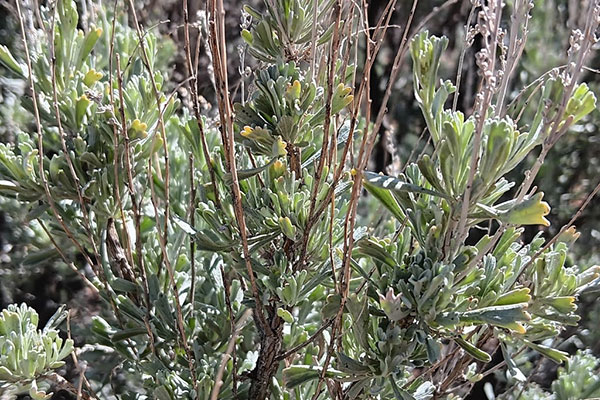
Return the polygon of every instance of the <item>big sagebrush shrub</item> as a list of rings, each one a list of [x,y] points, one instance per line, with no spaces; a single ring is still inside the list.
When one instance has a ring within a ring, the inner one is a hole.
[[[539,90],[528,98],[515,94],[510,108],[507,103],[510,78],[524,46],[531,1],[513,1],[509,31],[501,27],[503,1],[473,2],[478,21],[470,35],[480,35],[483,47],[476,57],[482,80],[470,114],[445,105],[457,87],[437,74],[449,39],[411,31],[409,19],[392,70],[381,112],[371,115],[369,78],[394,0],[374,28],[358,4],[336,0],[265,0],[263,12],[245,7],[242,50],[256,59],[247,94],[242,83],[237,103],[230,87],[223,1],[211,0],[197,24],[190,26],[186,0],[181,4],[184,16],[182,54],[189,77],[183,82],[169,82],[166,66],[174,44],[140,25],[134,2],[93,7],[94,19],[80,20],[75,1],[60,0],[39,12],[39,19],[16,3],[16,15],[22,30],[23,48],[16,52],[0,46],[0,58],[7,74],[28,82],[29,90],[20,100],[33,122],[19,125],[14,142],[0,144],[0,193],[19,201],[32,224],[43,226],[58,254],[103,301],[103,311],[94,317],[83,340],[92,347],[74,351],[74,368],[93,351],[98,370],[103,362],[115,366],[105,379],[79,379],[76,394],[88,398],[155,398],[340,399],[371,398],[422,399],[465,396],[486,373],[493,354],[500,352],[506,369],[511,384],[527,381],[514,357],[532,351],[561,364],[569,355],[556,347],[556,340],[564,327],[577,324],[575,300],[582,291],[598,282],[598,268],[567,263],[568,247],[578,238],[572,221],[555,237],[522,241],[523,225],[548,225],[549,206],[532,183],[547,154],[565,132],[597,108],[595,95],[577,78],[594,41],[600,18],[600,3],[590,2],[586,25],[572,34],[568,66],[539,77]],[[426,123],[432,146],[392,177],[367,171],[371,152],[405,52],[411,55],[415,98]],[[57,364],[71,349],[69,341],[57,357],[25,374],[17,367],[0,376],[0,390],[14,382],[34,393],[39,381],[52,388]],[[197,83],[197,49],[202,48],[210,57],[216,112],[204,114]],[[509,182],[507,174],[538,149],[540,156],[520,182]],[[380,218],[376,227],[365,223],[364,213],[376,208]],[[190,29],[200,27],[199,43],[190,42]],[[183,106],[177,92],[185,85],[188,95]],[[8,347],[0,347],[2,360],[11,360]],[[525,121],[519,112],[528,106],[533,110]]]

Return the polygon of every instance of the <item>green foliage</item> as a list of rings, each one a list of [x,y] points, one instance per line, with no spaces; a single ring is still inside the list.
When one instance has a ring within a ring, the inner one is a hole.
[[[567,326],[577,325],[576,299],[597,280],[600,268],[572,265],[566,257],[577,235],[572,228],[551,241],[538,234],[526,241],[523,225],[549,225],[550,208],[539,191],[517,190],[508,174],[554,134],[549,119],[559,131],[587,118],[596,106],[596,97],[584,82],[571,92],[564,77],[545,78],[536,111],[523,123],[489,105],[482,115],[467,116],[444,105],[456,87],[449,81],[439,83],[438,72],[448,40],[421,32],[411,40],[414,93],[432,139],[433,149],[394,177],[363,171],[373,139],[370,122],[357,115],[353,91],[362,94],[350,56],[361,41],[338,40],[342,32],[363,32],[361,24],[337,25],[340,4],[333,1],[266,1],[264,14],[247,7],[255,22],[241,35],[258,62],[250,95],[231,107],[217,40],[214,19],[208,22],[220,122],[197,111],[198,94],[192,89],[193,115],[181,104],[167,79],[168,53],[174,46],[162,37],[132,29],[126,17],[99,10],[97,26],[81,31],[76,4],[70,0],[58,0],[56,10],[45,10],[39,15],[44,25],[31,34],[55,36],[31,46],[32,69],[6,47],[0,47],[0,60],[15,79],[27,80],[31,71],[35,98],[22,96],[22,106],[40,126],[40,133],[27,124],[18,127],[14,143],[0,143],[0,193],[23,204],[29,219],[45,222],[57,248],[41,255],[60,253],[102,300],[102,312],[91,319],[87,341],[98,347],[99,359],[114,370],[94,382],[98,391],[120,398],[197,399],[276,399],[367,399],[371,398],[428,399],[449,394],[472,358],[483,364],[492,361],[491,343],[500,348],[511,377],[523,381],[524,374],[513,358],[528,349],[561,364],[569,355],[550,344]],[[1,315],[12,328],[1,348],[0,383],[38,396],[38,383],[73,349],[70,340],[63,345],[53,325],[37,333],[37,317],[30,309],[12,307]],[[362,186],[389,211],[374,229],[354,223]],[[568,377],[585,375],[570,362],[552,390],[568,397],[575,387]],[[340,45],[347,59],[315,58]],[[465,371],[465,385],[481,379],[477,364]],[[457,372],[436,370],[447,356]],[[79,254],[91,268],[70,261],[71,253]],[[127,383],[111,385],[113,371]],[[572,363],[592,364],[584,355]],[[17,343],[23,352],[8,351]]]
[[[309,151],[315,152],[318,141],[323,134],[323,123],[326,113],[325,106],[322,101],[324,93],[324,88],[320,87],[300,76],[300,71],[294,62],[284,64],[278,64],[258,72],[254,83],[258,89],[254,94],[249,102],[244,105],[235,104],[236,122],[240,127],[245,127],[236,138],[258,154],[269,156],[282,156],[281,144],[276,140],[279,138],[288,144],[302,148],[309,147]],[[344,87],[344,81],[338,83],[332,96],[332,113],[337,114],[353,100],[350,87]]]
[[[95,211],[102,214],[105,220],[115,214],[116,203],[112,196],[115,189],[124,193],[124,178],[117,184],[113,167],[115,154],[123,154],[123,142],[115,152],[113,145],[113,125],[118,122],[115,112],[119,109],[110,107],[111,90],[117,104],[119,97],[116,86],[111,89],[106,79],[100,79],[104,74],[94,69],[102,65],[107,66],[102,54],[108,52],[105,42],[97,40],[106,32],[110,32],[109,22],[104,19],[104,28],[94,28],[87,34],[76,30],[77,16],[75,6],[67,1],[63,1],[58,12],[56,40],[56,91],[60,128],[53,108],[53,87],[50,76],[45,72],[51,70],[49,48],[42,47],[33,64],[33,72],[36,77],[36,89],[43,127],[45,152],[43,161],[52,199],[59,200],[77,198],[79,189],[84,200],[99,204]],[[145,168],[144,161],[161,145],[157,133],[159,114],[152,107],[155,102],[148,76],[143,71],[142,61],[138,58],[125,72],[123,92],[124,104],[116,107],[122,107],[127,119],[132,120],[130,136],[134,169],[138,172]],[[10,144],[0,144],[0,167],[5,180],[0,188],[5,195],[31,202],[39,201],[46,202],[44,185],[39,166],[37,137],[21,132],[14,147]],[[116,41],[123,44],[118,48],[123,69],[128,65],[128,60],[136,51],[133,30],[116,33]],[[163,120],[168,121],[178,103],[172,98],[162,97]],[[70,212],[69,207],[56,203],[59,213],[64,215]],[[153,48],[157,45],[154,36],[148,35],[149,47]],[[63,139],[69,154],[54,152],[60,149]],[[24,106],[32,112],[33,106],[31,100],[24,99]],[[164,78],[158,73],[155,78],[160,89]],[[119,168],[117,172],[125,177],[125,169]],[[154,63],[154,53],[149,62]],[[70,172],[71,164],[74,174]]]
[[[322,45],[331,39],[333,25],[324,30],[318,17],[327,12],[334,4],[334,0],[320,0],[316,1],[310,0],[275,0],[274,2],[266,0],[265,5],[267,13],[264,14],[247,5],[243,8],[255,21],[250,30],[244,29],[241,34],[244,41],[248,44],[250,53],[258,60],[265,62],[274,62],[284,60],[300,60],[308,56],[313,38],[313,25],[315,25],[315,36],[318,45]],[[317,15],[316,22],[313,15]]]
[[[489,325],[496,337],[511,347],[528,347],[557,362],[565,361],[567,354],[536,343],[556,336],[565,324],[577,324],[575,296],[599,275],[597,268],[584,272],[564,264],[569,243],[561,242],[540,251],[545,242],[539,235],[527,246],[517,241],[522,231],[514,226],[534,224],[548,225],[549,205],[541,201],[543,194],[538,193],[521,201],[510,200],[497,204],[498,200],[514,185],[502,177],[516,166],[544,138],[534,122],[530,132],[519,133],[510,118],[498,119],[490,116],[483,121],[481,135],[481,160],[475,175],[466,222],[469,228],[491,219],[513,226],[504,232],[492,253],[484,253],[492,238],[486,235],[473,247],[458,242],[456,230],[463,194],[466,190],[477,121],[472,116],[465,121],[463,113],[442,109],[446,98],[453,89],[449,81],[434,91],[440,59],[447,41],[421,33],[411,43],[415,74],[415,92],[433,138],[437,159],[424,155],[417,164],[410,165],[399,179],[372,174],[365,174],[365,187],[380,200],[404,228],[395,240],[366,238],[358,243],[357,256],[374,260],[375,273],[369,276],[373,291],[369,297],[378,301],[381,311],[373,310],[369,318],[353,315],[352,335],[365,337],[355,351],[358,365],[378,365],[367,374],[361,373],[362,386],[369,387],[371,378],[392,374],[406,366],[419,366],[439,360],[439,343],[452,339],[469,354],[482,361],[489,361],[490,356],[475,346]],[[592,105],[596,100],[583,83],[578,88],[570,101],[578,104],[583,92]],[[461,334],[468,326],[479,327],[469,342]],[[550,80],[547,85],[556,86],[558,81]],[[566,107],[569,115],[578,113]],[[550,96],[539,101],[549,102]]]
[[[551,384],[550,391],[546,391],[538,385],[533,384],[525,390],[521,391],[516,389],[508,395],[508,399],[521,400],[534,400],[543,399],[558,400],[581,399],[592,399],[600,397],[600,382],[598,375],[599,360],[588,350],[584,351],[578,351],[566,361],[565,365],[558,368],[557,377]]]
[[[63,340],[55,328],[66,318],[66,312],[61,307],[48,322],[43,330],[38,330],[38,314],[31,308],[23,304],[21,306],[11,305],[0,313],[0,394],[5,398],[10,399],[15,398],[19,394],[29,394],[34,400],[49,399],[52,393],[47,394],[44,389],[48,387],[47,375],[66,364],[63,360],[73,351],[73,343],[71,339]]]
[[[558,377],[552,384],[552,390],[557,400],[564,400],[576,398],[583,399],[595,398],[600,396],[600,380],[597,372],[599,364],[599,360],[588,352],[579,351],[577,354],[569,358],[565,367],[560,367],[558,371]]]

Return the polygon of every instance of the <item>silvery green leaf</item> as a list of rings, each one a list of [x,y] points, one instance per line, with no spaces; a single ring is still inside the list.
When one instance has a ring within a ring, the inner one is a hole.
[[[365,184],[371,185],[383,189],[400,192],[406,192],[426,194],[438,197],[449,198],[446,194],[436,191],[424,188],[417,185],[408,183],[393,177],[382,175],[367,171],[363,172]]]
[[[301,384],[320,377],[323,368],[307,365],[293,365],[283,370],[283,378],[287,388],[293,388]],[[329,367],[324,375],[328,378],[342,378],[348,376],[342,372]]]
[[[469,354],[478,360],[487,363],[491,361],[491,356],[487,353],[485,351],[481,350],[474,345],[460,337],[455,337],[454,341]]]

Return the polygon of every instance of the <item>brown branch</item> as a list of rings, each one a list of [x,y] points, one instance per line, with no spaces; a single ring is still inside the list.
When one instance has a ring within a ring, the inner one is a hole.
[[[200,111],[197,88],[197,65],[192,67],[192,62],[190,45],[189,26],[189,13],[188,0],[183,0],[183,9],[182,7],[184,22],[184,44],[186,60],[186,64],[189,80],[189,87],[192,99],[193,112],[197,122],[200,134],[202,150],[215,194],[215,204],[219,210],[221,207],[220,196],[218,190],[214,169],[211,163],[210,155],[208,151],[208,145],[206,139],[206,135]],[[199,45],[201,32],[198,30],[198,35],[197,44]],[[193,173],[193,165],[191,170]]]
[[[223,281],[225,301],[229,316],[230,321],[231,335],[231,339],[234,343],[234,344],[230,351],[227,351],[231,354],[232,362],[232,390],[234,399],[237,399],[237,389],[238,382],[237,365],[237,361],[234,337],[236,336],[238,332],[235,325],[235,317],[232,306],[231,301],[231,292],[230,283],[226,275],[223,265],[221,263],[220,267],[221,275]]]
[[[222,0],[209,0],[210,7],[209,36],[209,41],[213,55],[213,64],[221,124],[221,134],[228,168],[232,178],[231,188],[234,201],[234,207],[241,238],[244,259],[254,298],[259,323],[266,332],[270,333],[271,329],[265,318],[259,293],[254,274],[248,247],[247,229],[241,199],[241,194],[237,172],[234,146],[233,119],[230,100],[228,91],[226,51],[224,33],[224,10]]]
[[[297,264],[297,268],[304,266],[307,253],[308,242],[311,230],[332,199],[335,189],[340,181],[346,164],[346,160],[352,149],[354,132],[358,123],[359,111],[361,104],[361,100],[365,89],[370,84],[366,72],[371,70],[383,42],[383,39],[388,28],[394,5],[396,4],[397,0],[390,0],[387,5],[376,27],[373,35],[373,39],[368,39],[369,41],[376,40],[376,45],[370,56],[367,54],[366,64],[364,68],[365,73],[353,102],[353,106],[351,110],[351,115],[348,139],[343,149],[338,166],[334,174],[333,182],[321,204],[308,215],[307,222],[302,239],[301,244],[300,259]],[[371,30],[367,29],[362,32],[368,32]]]
[[[144,255],[142,250],[141,227],[141,217],[136,198],[135,193],[133,180],[132,167],[130,156],[130,142],[125,113],[125,105],[123,93],[123,89],[122,74],[120,68],[120,57],[118,53],[116,56],[117,68],[117,80],[120,105],[120,112],[122,128],[122,132],[124,136],[125,148],[125,166],[127,174],[127,185],[132,205],[136,235],[136,251],[138,268],[141,274],[144,299],[146,306],[144,321],[149,338],[151,351],[155,355],[154,336],[150,324],[150,311],[152,307],[149,296],[149,289],[147,276],[143,260]],[[117,142],[115,148],[119,147]],[[148,179],[152,179],[150,174]]]
[[[168,227],[170,216],[170,188],[169,183],[170,177],[169,156],[169,152],[163,117],[161,111],[161,98],[146,51],[145,40],[138,19],[133,0],[128,0],[129,6],[134,19],[134,23],[140,43],[140,47],[143,62],[147,70],[152,86],[156,102],[157,110],[159,114],[158,120],[164,154],[165,171],[164,180],[165,195],[164,216],[164,225],[161,236],[161,227],[157,224],[159,235],[159,243],[163,257],[163,261],[167,270],[176,308],[176,318],[179,332],[184,349],[188,358],[188,363],[193,384],[194,389],[197,390],[197,383],[194,356],[187,341],[184,324],[182,309],[179,297],[179,293],[177,285],[175,281],[173,268],[168,257],[167,247],[168,237]],[[156,201],[151,163],[151,158],[149,158],[148,169],[148,178],[150,182],[152,196],[152,201],[156,216],[158,217],[158,209]]]
[[[235,342],[240,332],[243,328],[247,320],[251,314],[251,310],[247,310],[242,316],[239,320],[234,330],[230,339],[225,353],[223,354],[221,362],[215,378],[215,383],[212,390],[210,400],[217,400],[219,395],[220,389],[223,383],[222,379],[226,365],[229,359],[231,354],[234,350],[235,346]]]
[[[308,339],[301,343],[286,351],[277,357],[277,360],[283,360],[298,352],[298,351],[307,346],[316,340],[322,333],[326,329],[333,324],[335,318],[331,318],[325,322],[316,332],[311,335]]]

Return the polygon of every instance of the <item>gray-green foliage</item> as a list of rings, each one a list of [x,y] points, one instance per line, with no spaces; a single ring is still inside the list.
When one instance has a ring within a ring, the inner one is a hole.
[[[39,170],[39,150],[34,125],[21,127],[15,144],[1,144],[2,192],[29,205],[29,219],[39,218],[46,221],[51,233],[71,246],[76,242],[92,254],[97,245],[99,258],[91,256],[95,286],[101,289],[119,320],[110,319],[119,329],[113,328],[99,316],[91,328],[100,344],[107,343],[130,362],[144,360],[148,355],[142,353],[148,346],[148,338],[136,342],[135,337],[144,325],[139,307],[143,285],[127,280],[129,267],[117,263],[113,254],[109,257],[105,235],[110,220],[120,218],[118,196],[124,209],[131,213],[132,203],[127,191],[127,169],[135,176],[132,189],[138,194],[136,201],[143,210],[138,234],[148,246],[136,261],[143,257],[148,270],[148,299],[153,306],[152,316],[157,315],[155,327],[157,344],[151,359],[154,363],[132,363],[140,373],[154,373],[164,370],[149,387],[150,392],[164,383],[183,392],[190,391],[170,371],[179,368],[169,357],[178,347],[175,342],[176,331],[171,321],[174,314],[173,298],[161,293],[168,277],[156,275],[160,257],[156,250],[155,216],[152,210],[148,178],[157,180],[154,189],[160,196],[162,188],[155,171],[149,178],[147,162],[160,147],[162,140],[158,132],[159,119],[163,120],[172,138],[187,126],[187,116],[172,118],[179,103],[164,87],[164,54],[172,44],[162,38],[160,44],[153,34],[144,37],[150,65],[157,69],[154,78],[160,93],[160,114],[157,109],[151,81],[139,53],[139,44],[135,31],[127,27],[125,19],[116,21],[115,53],[119,53],[122,73],[122,103],[118,79],[109,80],[108,62],[111,39],[111,16],[101,12],[97,21],[102,27],[93,27],[86,33],[76,29],[78,17],[74,2],[59,1],[56,18],[56,88],[62,133],[59,129],[53,106],[53,91],[50,72],[50,50],[43,40],[30,45],[43,134],[43,169],[51,199],[45,195],[45,185]],[[207,274],[196,285],[197,301],[218,305],[219,290],[212,274]],[[198,327],[189,329],[218,341],[229,334],[227,319],[213,326],[219,330],[212,334]],[[182,296],[189,292],[189,271],[175,272]],[[175,242],[169,250],[180,261],[174,265],[179,271],[186,262]],[[25,62],[20,61],[12,67],[14,74],[27,77]],[[187,158],[173,157],[173,172],[181,171],[177,166],[187,166]],[[91,223],[87,223],[78,199],[80,192]],[[197,316],[200,323],[206,318],[215,321],[208,309]],[[33,112],[31,98],[23,98],[23,106]],[[66,223],[66,230],[57,222],[54,212]],[[61,133],[69,153],[62,152]],[[128,147],[130,159],[128,166],[124,155]],[[126,123],[128,136],[121,130],[122,122]],[[4,50],[3,62],[12,59]],[[49,29],[51,18],[48,12],[45,20]],[[185,214],[185,205],[174,208]],[[32,33],[44,37],[42,30]],[[71,172],[69,161],[72,165],[77,181]],[[174,191],[175,196],[184,196],[181,192]],[[184,234],[179,232],[179,244]],[[207,269],[211,260],[205,260]]]
[[[0,192],[21,202],[31,218],[46,222],[51,236],[85,256],[91,272],[78,265],[104,301],[102,314],[94,316],[87,341],[112,350],[104,354],[129,381],[119,389],[98,378],[97,390],[124,398],[206,399],[218,391],[218,399],[372,398],[425,399],[452,392],[461,376],[442,369],[417,377],[419,370],[433,367],[448,354],[459,372],[472,358],[485,364],[492,359],[488,344],[496,339],[512,377],[523,379],[512,354],[529,349],[561,363],[568,355],[547,345],[567,325],[577,324],[575,298],[598,277],[598,269],[568,264],[565,257],[577,234],[571,228],[547,247],[541,234],[526,244],[520,240],[524,225],[547,225],[549,208],[541,192],[513,197],[507,174],[550,135],[547,119],[556,116],[559,124],[574,124],[595,109],[595,97],[585,84],[578,85],[568,99],[563,115],[555,116],[567,85],[557,76],[545,80],[537,111],[526,126],[488,109],[480,119],[444,107],[455,87],[449,80],[438,85],[437,71],[448,40],[419,33],[411,41],[415,93],[435,148],[395,178],[352,169],[365,150],[370,124],[353,114],[356,66],[339,60],[314,64],[317,71],[308,70],[312,47],[325,52],[338,33],[322,29],[340,9],[331,1],[265,1],[266,15],[248,9],[255,20],[250,30],[242,33],[251,54],[259,61],[249,98],[233,107],[234,161],[228,155],[227,129],[208,116],[191,116],[168,84],[166,69],[170,42],[149,32],[141,37],[125,18],[100,9],[96,26],[81,32],[74,1],[58,0],[56,9],[41,13],[45,26],[28,35],[41,38],[53,31],[54,49],[43,39],[29,45],[42,138],[33,124],[20,126],[14,143],[0,143]],[[360,192],[351,192],[361,184],[390,212],[377,234],[348,222]],[[26,62],[1,46],[0,59],[16,78],[27,80],[29,73]],[[485,224],[502,227],[468,246],[468,235]],[[31,97],[22,97],[22,106],[38,119]],[[473,151],[482,152],[478,168],[470,177]],[[354,43],[349,40],[335,43],[350,54]],[[251,309],[254,323],[240,323]],[[312,30],[314,6],[319,24]],[[0,383],[14,384],[1,374]],[[467,190],[471,201],[462,207]],[[222,383],[215,380],[222,367]],[[43,368],[57,366],[58,358]]]
[[[50,386],[49,375],[54,373],[53,371],[65,365],[64,359],[73,351],[73,341],[69,339],[63,340],[59,335],[58,326],[66,317],[66,311],[62,308],[51,318],[42,331],[38,329],[38,314],[31,308],[23,304],[21,306],[11,305],[0,313],[0,393],[3,398],[10,399],[15,398],[20,394],[29,394],[33,399],[38,400],[50,398],[51,394],[44,391]]]
[[[53,97],[50,48],[42,43],[31,47],[33,68],[43,136],[42,173],[39,166],[39,143],[33,126],[23,128],[14,144],[1,144],[2,194],[18,199],[29,207],[29,218],[46,220],[52,234],[88,252],[94,273],[93,280],[114,317],[95,316],[91,327],[96,343],[114,348],[131,376],[149,376],[128,387],[160,398],[207,397],[214,388],[214,375],[231,334],[230,311],[233,318],[242,314],[251,298],[247,290],[247,273],[243,266],[242,251],[229,188],[231,181],[212,120],[196,121],[179,108],[179,101],[163,87],[164,75],[158,52],[166,45],[150,33],[144,38],[150,66],[144,65],[136,33],[117,18],[113,53],[120,56],[121,77],[107,69],[112,31],[110,14],[100,13],[100,28],[92,27],[87,33],[77,30],[77,13],[72,1],[59,1],[56,18],[56,85],[59,127]],[[268,306],[268,315],[283,327],[282,315],[291,322],[289,310],[297,306],[303,310],[291,317],[297,322],[283,343],[290,347],[305,340],[320,322],[311,302],[325,299],[323,282],[329,271],[327,218],[311,221],[319,234],[309,236],[304,255],[307,266],[294,265],[301,254],[298,249],[279,254],[273,250],[302,237],[310,205],[311,175],[319,156],[319,127],[324,118],[323,88],[305,80],[293,62],[271,68],[272,75],[261,73],[265,86],[247,105],[248,115],[268,118],[269,126],[262,119],[242,121],[240,131],[253,131],[257,137],[239,136],[240,141],[254,152],[260,166],[253,168],[248,157],[239,161],[248,226],[252,233],[249,242],[260,290]],[[169,152],[172,220],[168,224],[168,243],[165,251],[172,265],[166,266],[158,243],[162,226],[166,193],[160,124],[166,128]],[[254,368],[251,351],[257,347],[250,327],[242,326],[237,352],[237,374]],[[342,185],[333,185],[333,173],[325,171],[315,207],[324,208],[326,194],[330,189],[341,195],[349,186],[345,175]],[[335,86],[332,109],[337,113],[352,100],[344,80]],[[27,79],[27,66],[3,48],[3,62],[18,77]],[[210,184],[198,129],[204,129],[217,182]],[[195,159],[193,180],[198,187],[197,199],[190,199],[188,156],[191,152]],[[228,363],[220,398],[232,397],[232,363]],[[285,156],[297,146],[303,151],[297,160],[300,170],[290,171]],[[194,272],[190,266],[189,235],[197,248]],[[157,107],[149,66],[159,91],[160,111]],[[183,325],[175,317],[179,312],[172,288],[177,291]],[[111,223],[117,225],[117,244],[109,234]],[[193,205],[196,223],[189,225],[189,204]],[[223,279],[227,279],[231,305],[225,299]],[[237,393],[247,392],[248,380],[241,382]],[[24,106],[33,113],[33,103],[25,97]],[[279,120],[270,119],[271,112],[276,110]],[[43,15],[50,29],[51,14]],[[285,90],[280,102],[275,101],[282,94],[271,90]],[[343,201],[334,212],[343,213]],[[188,347],[181,345],[182,338],[187,337]],[[136,228],[121,223],[128,219]],[[313,345],[306,354],[318,352]],[[335,228],[334,245],[340,234]],[[122,250],[130,246],[131,256]],[[226,264],[226,276],[219,271]],[[281,299],[272,304],[272,295]],[[224,207],[215,206],[218,198]],[[32,34],[45,36],[41,30]]]
[[[313,36],[319,46],[328,42],[332,35],[333,25],[324,28],[321,19],[314,20],[314,15],[321,16],[329,10],[334,3],[334,0],[277,0],[271,4],[267,3],[267,13],[263,14],[248,5],[244,6],[244,11],[255,20],[249,30],[244,29],[241,34],[243,39],[250,47],[250,54],[260,61],[271,62],[284,59],[296,60],[305,58],[311,47]]]
[[[437,70],[446,41],[423,33],[413,39],[411,50],[414,66],[416,96],[432,136],[437,159],[424,155],[418,162],[407,167],[404,175],[397,178],[366,174],[365,187],[385,205],[403,227],[395,239],[366,238],[358,243],[357,255],[371,261],[360,266],[362,272],[370,265],[371,298],[356,299],[366,303],[354,313],[351,335],[364,337],[353,352],[358,369],[347,368],[356,380],[355,387],[368,388],[373,393],[372,378],[398,379],[397,373],[407,366],[419,366],[439,360],[440,342],[453,341],[475,359],[486,362],[492,358],[476,346],[485,343],[485,334],[498,337],[512,376],[522,376],[510,358],[511,349],[530,348],[557,362],[565,361],[567,354],[539,343],[557,335],[563,326],[577,324],[575,297],[599,275],[597,270],[564,265],[568,247],[577,238],[573,230],[568,231],[556,242],[542,251],[545,240],[539,235],[528,245],[518,241],[523,230],[518,225],[549,224],[544,217],[550,210],[540,193],[518,200],[498,201],[513,185],[503,177],[549,134],[541,122],[543,113],[548,113],[548,104],[557,104],[563,85],[561,79],[549,79],[545,84],[537,115],[527,131],[520,133],[511,118],[485,118],[481,135],[481,160],[474,179],[467,219],[469,227],[494,219],[509,226],[491,252],[486,249],[493,238],[486,234],[472,247],[458,242],[456,228],[472,155],[475,118],[443,108],[446,98],[454,89],[450,82],[444,82],[437,88]],[[581,83],[570,99],[563,120],[571,117],[577,120],[595,108],[595,96]],[[368,319],[360,312],[373,302],[378,302],[384,314],[373,312]],[[470,326],[480,326],[475,330],[464,330]]]
[[[587,351],[579,351],[572,358],[571,356],[564,367],[559,367],[557,379],[552,384],[551,388],[557,400],[582,399],[596,398],[600,396],[600,379],[598,375],[599,360]]]
[[[539,400],[544,399],[557,400],[586,399],[594,399],[600,397],[600,380],[598,377],[598,369],[600,361],[597,357],[593,356],[589,350],[582,351],[580,350],[566,361],[565,365],[558,368],[557,377],[552,383],[549,391],[544,390],[538,384],[532,384],[526,389],[522,391],[517,388],[509,392],[507,398],[513,400]]]

